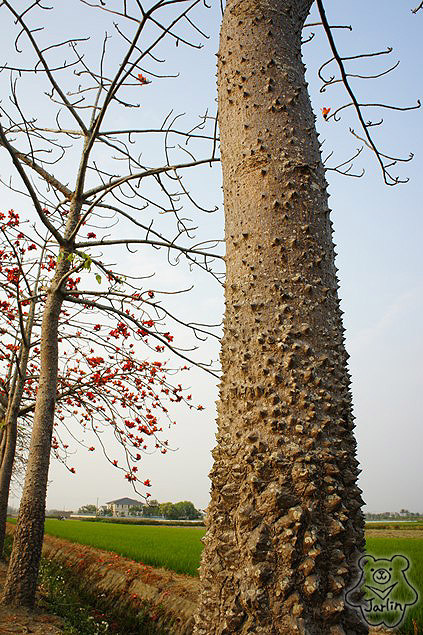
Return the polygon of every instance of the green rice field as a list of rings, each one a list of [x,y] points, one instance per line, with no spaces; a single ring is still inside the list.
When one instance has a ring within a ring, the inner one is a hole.
[[[375,531],[366,540],[367,551],[376,558],[389,558],[397,554],[406,556],[410,562],[410,568],[406,573],[407,579],[417,592],[419,596],[417,604],[407,609],[404,621],[394,632],[406,635],[412,635],[423,633],[423,532],[418,532],[418,536],[412,531],[400,531],[390,530],[383,535],[374,537]]]
[[[200,528],[146,526],[132,525],[71,520],[62,521],[54,519],[45,519],[45,530],[47,534],[73,542],[110,551],[132,560],[156,567],[164,567],[178,572],[196,576],[203,545],[201,539],[205,532]]]
[[[180,573],[186,573],[190,575],[198,575],[197,571],[203,546],[200,539],[204,534],[204,530],[195,528],[146,526],[136,526],[107,523],[95,523],[73,520],[62,521],[53,519],[47,519],[45,526],[46,533],[60,538],[110,551],[138,562],[158,567],[164,567]]]

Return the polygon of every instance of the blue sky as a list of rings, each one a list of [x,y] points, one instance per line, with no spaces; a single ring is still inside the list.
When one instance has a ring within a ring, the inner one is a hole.
[[[347,178],[328,171],[342,303],[352,377],[359,457],[363,471],[360,481],[368,511],[406,508],[423,512],[421,496],[422,408],[422,247],[422,110],[403,113],[384,110],[385,125],[374,131],[384,152],[405,156],[414,151],[414,161],[399,167],[398,174],[411,180],[394,188],[384,185],[378,165],[369,151],[364,150],[356,165],[367,170],[363,179]],[[376,0],[371,3],[358,0],[354,3],[328,1],[325,8],[332,24],[351,24],[354,31],[336,30],[335,35],[341,54],[348,55],[394,47],[390,60],[401,60],[398,69],[386,77],[370,81],[356,80],[353,84],[360,101],[382,101],[402,106],[414,104],[423,95],[421,74],[417,69],[421,51],[423,12],[411,15],[412,4]],[[216,387],[210,377],[196,371],[189,377],[193,394],[207,407],[203,413],[182,415],[169,440],[178,452],[144,458],[145,475],[153,481],[152,496],[162,501],[190,499],[199,507],[207,506],[209,485],[207,474],[211,466],[210,451],[214,444]],[[169,44],[162,47],[169,72],[181,72],[177,79],[154,80],[144,91],[141,109],[124,113],[129,125],[157,125],[172,107],[176,113],[186,113],[182,120],[187,126],[206,110],[215,111],[215,68],[220,16],[218,2],[211,9],[198,11],[197,23],[211,36],[200,51]],[[101,460],[81,453],[73,461],[78,473],[73,477],[59,464],[51,464],[48,507],[76,508],[83,504],[132,495],[127,483]],[[340,122],[324,122],[319,111],[324,106],[334,108],[346,101],[342,86],[320,93],[315,69],[330,56],[321,27],[314,27],[315,37],[304,49],[312,101],[327,155],[332,149],[338,162],[347,158],[359,145],[349,132],[350,125],[360,131],[352,111],[345,111]],[[198,285],[190,302],[175,300],[175,308],[182,315],[195,315],[218,323],[224,306],[220,287],[211,281],[194,277]],[[61,6],[53,24],[57,30],[93,35],[90,52],[94,55],[107,21],[101,13],[94,22],[89,10],[80,17],[77,0],[72,0]],[[189,177],[190,187],[204,205],[221,205],[220,170],[206,167]],[[211,216],[198,214],[201,236],[222,236],[223,211]],[[184,286],[194,279],[187,268],[162,271],[163,280],[170,286]],[[351,67],[351,72],[379,72],[385,67],[381,59]],[[27,210],[27,200],[19,200],[2,188],[3,204]],[[144,271],[159,264],[142,253],[135,267]],[[22,86],[22,98],[37,105],[34,87]],[[0,154],[0,170],[3,177],[11,172],[4,150]],[[1,99],[6,100],[9,86],[5,73],[1,74]],[[216,356],[217,348],[210,343],[200,351],[207,358]],[[5,37],[0,44],[3,59],[8,59],[10,42]],[[142,147],[144,156],[158,161],[153,146]],[[196,33],[195,41],[204,39]]]

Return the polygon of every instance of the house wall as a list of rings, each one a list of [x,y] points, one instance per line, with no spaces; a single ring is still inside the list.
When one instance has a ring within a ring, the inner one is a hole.
[[[109,509],[111,509],[113,514],[113,516],[121,516],[122,514],[127,515],[129,514],[129,505],[111,504],[113,505],[109,505]]]

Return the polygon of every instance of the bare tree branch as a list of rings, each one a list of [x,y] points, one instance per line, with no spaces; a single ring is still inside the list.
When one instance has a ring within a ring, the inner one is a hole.
[[[409,179],[401,179],[396,176],[392,176],[389,169],[398,162],[407,162],[413,157],[412,153],[408,158],[390,157],[390,163],[387,163],[382,159],[386,156],[379,150],[372,137],[369,130],[373,122],[366,123],[361,108],[369,106],[377,106],[397,110],[412,110],[421,107],[419,99],[416,106],[406,107],[397,107],[384,104],[360,104],[357,99],[348,81],[348,75],[345,69],[344,62],[345,59],[355,59],[366,57],[377,56],[383,54],[390,53],[392,49],[371,54],[364,54],[342,58],[339,54],[326,15],[322,0],[316,0],[323,26],[333,55],[333,59],[337,62],[341,76],[341,80],[347,92],[351,99],[351,103],[340,107],[331,115],[327,119],[332,117],[336,118],[336,114],[341,110],[351,105],[355,108],[356,114],[364,133],[367,147],[373,151],[381,168],[384,181],[387,185],[393,186],[398,184],[407,182]],[[327,81],[321,77],[326,85],[332,83],[333,79]],[[318,74],[324,66],[323,64]]]

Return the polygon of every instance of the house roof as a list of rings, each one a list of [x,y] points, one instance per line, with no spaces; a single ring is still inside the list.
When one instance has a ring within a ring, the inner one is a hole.
[[[118,499],[114,500],[105,503],[108,504],[131,505],[135,506],[136,505],[143,505],[144,503],[140,501],[126,497]]]

